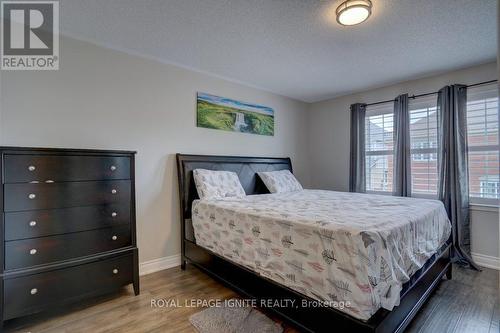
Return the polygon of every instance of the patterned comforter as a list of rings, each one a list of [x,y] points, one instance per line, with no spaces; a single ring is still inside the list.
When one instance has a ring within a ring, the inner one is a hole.
[[[192,219],[197,244],[234,262],[247,267],[263,276],[326,304],[343,301],[346,306],[341,310],[361,320],[367,320],[381,307],[390,310],[399,303],[402,284],[430,258],[449,238],[451,227],[442,203],[434,200],[316,190],[305,190],[296,192],[247,196],[243,198],[228,198],[213,200],[198,200],[193,203]]]

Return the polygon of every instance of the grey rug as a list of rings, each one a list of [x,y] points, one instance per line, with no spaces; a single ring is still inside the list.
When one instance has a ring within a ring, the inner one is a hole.
[[[266,333],[279,333],[283,332],[283,328],[265,315],[251,307],[211,307],[192,315],[189,319],[192,325],[201,333],[255,333],[259,332]]]

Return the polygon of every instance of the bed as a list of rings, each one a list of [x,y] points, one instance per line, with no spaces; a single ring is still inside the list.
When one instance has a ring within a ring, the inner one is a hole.
[[[449,236],[449,224],[441,204],[437,201],[311,190],[281,194],[270,194],[256,173],[260,171],[292,170],[290,159],[183,155],[177,154],[181,204],[182,254],[183,268],[188,261],[246,296],[280,305],[266,308],[306,331],[317,332],[336,329],[360,332],[400,332],[405,328],[445,274],[451,279]],[[193,169],[236,171],[247,194],[261,194],[238,198],[207,201],[198,199],[192,176]],[[269,300],[289,300],[294,302],[274,303]]]

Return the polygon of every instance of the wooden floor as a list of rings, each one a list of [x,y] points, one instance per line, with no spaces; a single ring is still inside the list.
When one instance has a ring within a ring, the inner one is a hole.
[[[117,294],[96,299],[56,312],[46,313],[9,321],[5,323],[4,332],[72,332],[195,332],[188,321],[188,317],[201,309],[193,307],[185,307],[185,302],[194,299],[229,299],[237,295],[195,268],[189,266],[186,271],[175,268],[148,275],[141,278],[141,294],[135,298],[131,286]],[[410,326],[407,332],[443,332],[498,333],[500,316],[498,271],[487,269],[480,273],[455,267],[452,281],[443,280],[438,289]],[[152,308],[151,299],[173,300],[182,306]],[[292,328],[284,325],[286,333],[297,332]]]

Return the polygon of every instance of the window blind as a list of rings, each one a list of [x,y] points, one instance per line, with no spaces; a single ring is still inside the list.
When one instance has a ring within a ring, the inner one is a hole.
[[[437,144],[438,138],[437,127],[437,95],[432,95],[409,100],[410,125],[410,139],[412,196],[433,197],[437,197],[437,182],[438,178],[437,159]]]
[[[499,172],[500,168],[499,159],[499,129],[498,92],[496,84],[491,84],[469,88],[467,94],[467,125],[469,164],[469,187],[471,202],[484,204],[497,203],[500,197],[500,187]]]
[[[368,106],[366,112],[365,126],[366,172],[366,191],[377,193],[392,193],[393,187],[393,166],[394,144],[394,107],[392,102],[381,104],[374,106]]]

